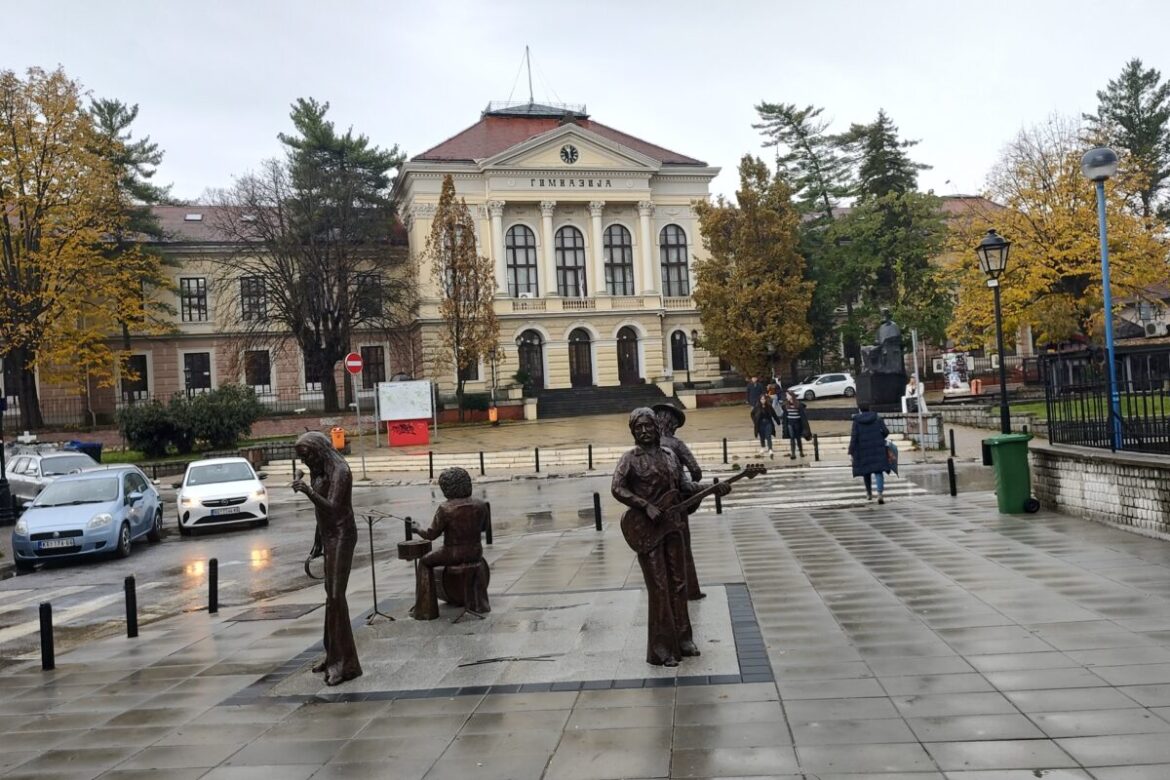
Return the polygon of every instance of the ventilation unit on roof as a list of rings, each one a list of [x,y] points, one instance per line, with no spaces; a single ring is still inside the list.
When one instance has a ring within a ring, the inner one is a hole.
[[[203,220],[203,215],[200,213],[187,213],[184,217],[184,221],[193,222],[199,222]]]
[[[1145,325],[1145,334],[1149,337],[1162,336],[1167,335],[1167,327],[1164,323],[1152,322]]]

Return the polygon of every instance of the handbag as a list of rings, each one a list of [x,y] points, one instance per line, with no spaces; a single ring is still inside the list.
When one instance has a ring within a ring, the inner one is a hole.
[[[887,440],[885,443],[887,459],[887,472],[898,473],[898,461],[899,455],[897,447],[893,441]]]

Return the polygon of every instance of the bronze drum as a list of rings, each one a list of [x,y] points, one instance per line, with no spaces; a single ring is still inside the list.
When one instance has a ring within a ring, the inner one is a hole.
[[[398,542],[398,559],[406,561],[414,561],[420,559],[432,550],[432,541],[424,539],[412,539]]]

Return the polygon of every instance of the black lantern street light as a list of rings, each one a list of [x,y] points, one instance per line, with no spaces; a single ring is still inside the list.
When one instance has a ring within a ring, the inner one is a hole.
[[[686,355],[686,362],[687,378],[686,389],[694,388],[691,379],[691,360],[698,336],[697,330],[692,329],[690,333],[690,341],[689,348]]]
[[[993,289],[997,345],[999,366],[1001,433],[1010,433],[1010,414],[1007,390],[1006,367],[999,279],[1006,268],[1011,242],[1004,239],[992,228],[981,241],[975,250],[979,260],[980,269],[988,276],[987,286]]]

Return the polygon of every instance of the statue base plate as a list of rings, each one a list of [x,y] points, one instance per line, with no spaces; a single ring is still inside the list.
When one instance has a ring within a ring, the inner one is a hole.
[[[901,398],[909,377],[904,373],[897,374],[861,374],[856,381],[858,404],[868,404],[873,412],[901,412]]]

